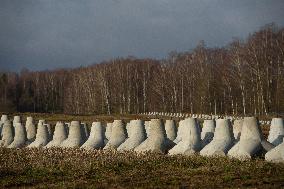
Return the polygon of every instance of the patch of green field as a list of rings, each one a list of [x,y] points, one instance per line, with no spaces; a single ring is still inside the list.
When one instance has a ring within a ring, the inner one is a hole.
[[[262,159],[257,159],[242,162],[238,160],[226,158],[207,158],[197,155],[188,157],[184,156],[171,156],[160,154],[147,153],[145,154],[137,154],[133,152],[100,151],[100,150],[89,151],[78,149],[19,149],[21,150],[0,148],[0,188],[11,187],[52,188],[138,188],[214,188],[219,187],[226,188],[230,187],[235,188],[245,187],[264,188],[279,188],[284,187],[284,164],[274,164],[266,162]]]

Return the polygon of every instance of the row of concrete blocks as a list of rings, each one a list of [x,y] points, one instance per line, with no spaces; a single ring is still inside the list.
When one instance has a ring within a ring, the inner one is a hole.
[[[255,156],[265,153],[265,159],[269,161],[280,162],[284,162],[284,146],[283,142],[284,132],[283,118],[273,118],[268,138],[268,141],[265,140],[260,129],[257,119],[253,117],[246,117],[242,120],[235,121],[233,127],[228,119],[217,119],[216,124],[214,120],[205,120],[202,129],[195,118],[190,118],[180,121],[178,129],[174,120],[166,120],[165,125],[161,119],[152,119],[151,121],[133,120],[125,126],[122,120],[116,120],[105,127],[99,122],[93,122],[90,133],[88,133],[86,126],[81,125],[79,121],[71,121],[70,127],[62,122],[57,122],[53,135],[49,132],[47,123],[46,125],[41,119],[38,124],[37,131],[35,126],[31,117],[28,116],[25,127],[14,119],[14,128],[9,120],[1,119],[1,125],[2,128],[0,146],[11,148],[34,147],[42,147],[46,148],[53,147],[80,147],[86,149],[108,149],[113,148],[119,151],[126,150],[133,150],[137,152],[143,152],[147,151],[167,153],[171,155],[179,154],[188,155],[199,153],[203,156],[228,156],[242,160],[249,159]]]
[[[176,113],[162,112],[148,112],[146,113],[142,113],[139,115],[156,116],[164,116],[168,117],[183,118],[187,118],[192,117],[190,118],[208,119],[229,119],[231,121],[242,119],[245,117],[235,116],[229,116],[217,115],[199,114],[180,113]],[[259,123],[262,125],[270,125],[271,123],[271,121],[267,120],[259,120]]]
[[[211,119],[216,118],[216,119],[221,117],[222,116],[214,115],[198,114],[181,113],[177,113],[163,112],[149,112],[145,113],[141,113],[140,115],[157,116],[165,116],[169,117],[184,118],[193,117],[191,118],[196,118]]]
[[[243,117],[231,116],[214,115],[203,114],[199,114],[183,113],[178,113],[162,112],[148,112],[146,113],[141,113],[141,115],[156,116],[165,116],[169,117],[184,118],[192,117],[192,118],[209,119],[218,119],[220,118],[232,120],[235,119],[240,119]]]

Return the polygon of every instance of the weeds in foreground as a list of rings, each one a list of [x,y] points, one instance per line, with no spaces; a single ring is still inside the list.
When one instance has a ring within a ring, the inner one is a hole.
[[[92,188],[96,187],[101,188],[170,188],[191,187],[195,188],[218,187],[284,187],[284,164],[274,164],[266,162],[261,159],[257,159],[242,162],[234,159],[224,158],[208,158],[197,155],[188,157],[184,156],[172,156],[151,153],[139,154],[132,152],[105,151],[99,150],[89,151],[78,149],[63,149],[59,148],[47,149],[19,149],[21,150],[0,148],[0,187],[25,187],[48,188],[77,187]]]

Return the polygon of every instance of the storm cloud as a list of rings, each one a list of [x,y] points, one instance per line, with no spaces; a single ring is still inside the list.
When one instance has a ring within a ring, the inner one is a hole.
[[[273,22],[282,27],[284,23],[284,0],[278,0],[173,0],[56,0],[0,0],[0,70],[18,71],[24,68],[35,70],[51,69],[67,67],[75,67],[87,65],[118,57],[134,56],[140,58],[148,57],[155,58],[162,58],[172,51],[185,51],[190,50],[196,46],[200,40],[204,40],[208,47],[221,46],[231,41],[233,37],[244,38],[250,33],[255,31],[265,24]]]

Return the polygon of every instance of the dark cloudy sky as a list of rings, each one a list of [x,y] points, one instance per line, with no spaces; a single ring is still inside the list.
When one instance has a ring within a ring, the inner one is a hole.
[[[280,26],[284,26],[284,0],[0,0],[0,70],[18,71],[24,68],[35,70],[52,69],[66,67],[75,67],[113,58],[129,56],[160,58],[166,57],[170,51],[185,51],[194,48],[200,40],[204,40],[208,46],[221,46],[231,41],[233,37],[245,38],[248,34],[257,30],[262,26],[268,23],[274,22]]]

